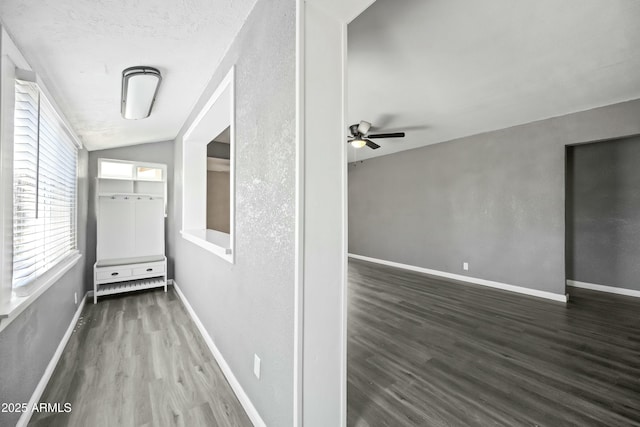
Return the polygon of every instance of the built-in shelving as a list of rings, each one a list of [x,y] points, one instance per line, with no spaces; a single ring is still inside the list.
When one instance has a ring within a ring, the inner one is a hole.
[[[94,304],[102,296],[153,288],[162,287],[167,291],[167,267],[166,263],[164,233],[167,202],[166,165],[105,159],[98,159],[99,174],[96,180],[97,245],[96,252],[97,261],[94,266]]]
[[[138,280],[134,280],[100,285],[97,290],[97,296],[103,296],[148,289],[166,287],[166,280],[162,277],[156,278]]]
[[[164,196],[165,192],[165,181],[159,181],[137,180],[132,179],[110,178],[98,178],[98,184],[97,186],[100,190],[100,194],[109,193],[150,194]]]

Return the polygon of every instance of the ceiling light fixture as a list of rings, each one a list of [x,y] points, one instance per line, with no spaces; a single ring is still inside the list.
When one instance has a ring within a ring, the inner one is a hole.
[[[160,71],[155,68],[144,66],[137,66],[125,69],[122,74],[121,114],[123,118],[136,120],[145,118],[150,115],[162,77]]]
[[[357,148],[361,148],[365,146],[366,145],[366,141],[365,141],[361,138],[357,138],[355,139],[354,139],[350,142],[353,147]]]

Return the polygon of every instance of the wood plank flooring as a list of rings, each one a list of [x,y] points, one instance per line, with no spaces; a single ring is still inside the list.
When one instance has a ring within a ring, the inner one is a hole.
[[[101,298],[98,304],[87,303],[78,324],[40,401],[52,403],[72,403],[72,413],[35,413],[29,425],[39,427],[151,426],[155,427],[174,426],[192,427],[199,426],[222,426],[235,427],[252,425],[178,297],[171,287],[166,294],[163,290],[145,291],[126,295]]]
[[[443,279],[355,260],[349,262],[348,361],[348,426],[604,426],[640,426],[640,299],[570,288],[571,299],[568,305],[479,286],[464,285]]]

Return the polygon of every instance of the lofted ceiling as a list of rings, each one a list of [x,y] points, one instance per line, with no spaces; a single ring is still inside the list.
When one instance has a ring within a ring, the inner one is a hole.
[[[255,4],[256,0],[140,0],[131,1],[110,0],[0,0],[0,19],[18,47],[45,84],[80,138],[90,151],[120,146],[174,139],[215,70]],[[163,78],[151,116],[142,120],[124,120],[120,114],[121,73],[123,69],[136,65],[145,65],[159,68]]]
[[[640,0],[494,0],[474,1],[462,0],[378,0],[348,26],[348,112],[349,124],[365,120],[374,124],[374,130],[396,131],[407,130],[405,139],[375,140],[382,146],[379,150],[349,148],[349,161],[359,160],[552,117],[634,99],[640,98]]]

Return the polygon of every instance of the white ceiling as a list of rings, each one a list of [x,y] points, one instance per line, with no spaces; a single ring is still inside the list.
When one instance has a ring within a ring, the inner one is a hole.
[[[66,0],[0,0],[0,19],[27,60],[42,79],[80,138],[89,150],[174,139],[220,61],[257,0],[100,0],[88,1]],[[121,73],[123,69],[136,65],[154,66],[162,72],[163,78],[151,116],[142,120],[123,120],[120,114]]]
[[[479,1],[457,0],[378,0],[350,24],[348,30],[348,115],[350,124],[365,120],[386,131],[407,130],[405,139],[375,140],[382,146],[379,150],[349,148],[350,161],[388,154],[399,151],[633,99],[640,98],[640,0],[489,0]]]

